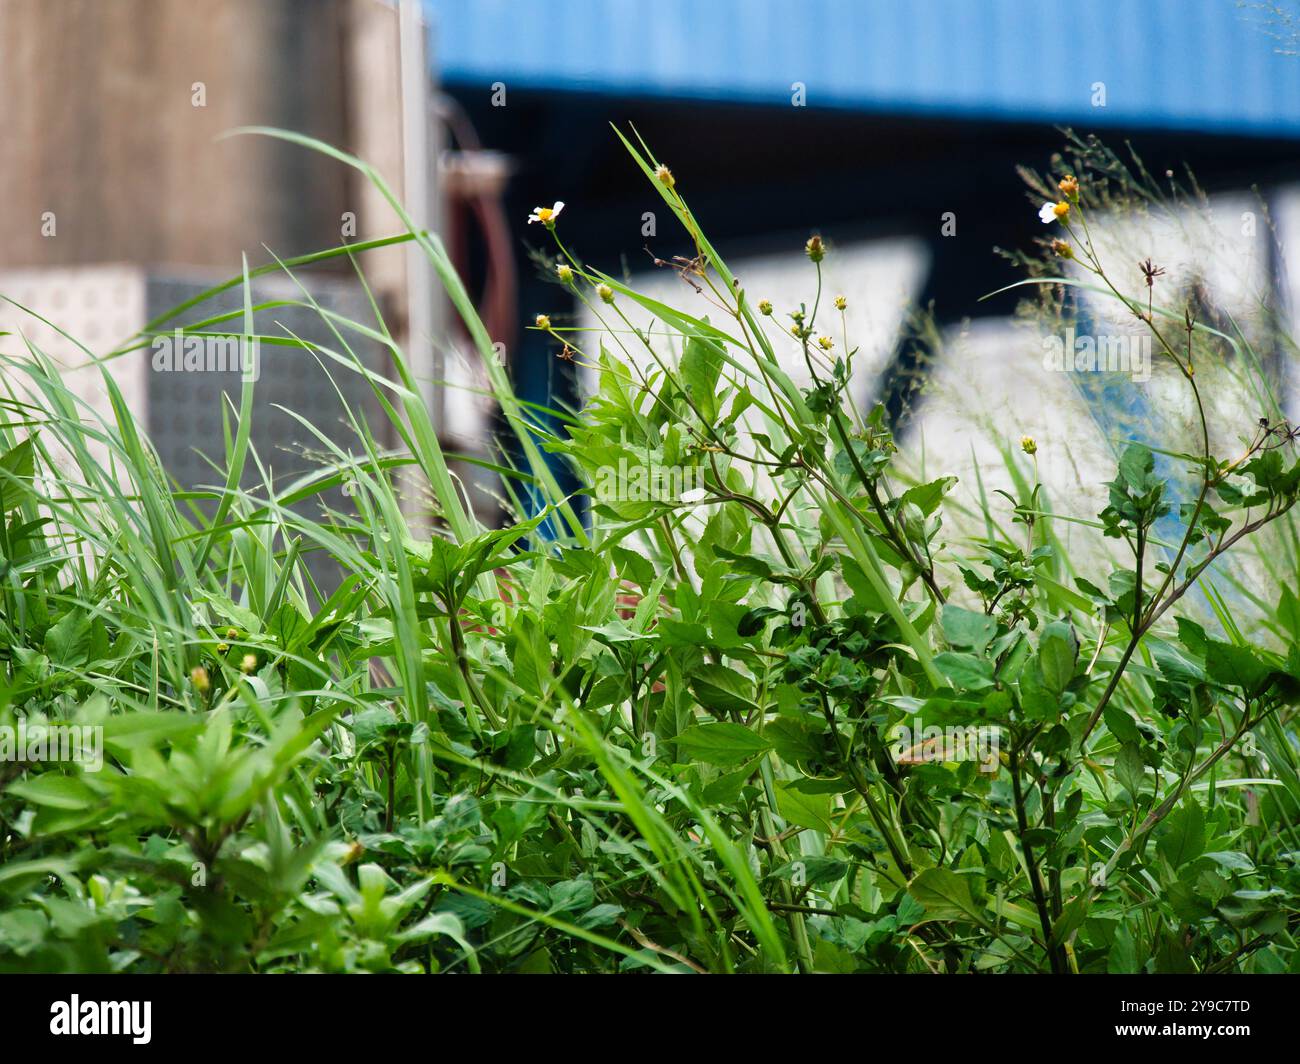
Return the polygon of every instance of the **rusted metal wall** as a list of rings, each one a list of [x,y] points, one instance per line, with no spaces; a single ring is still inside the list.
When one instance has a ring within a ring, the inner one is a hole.
[[[261,124],[296,129],[335,143],[346,142],[345,0],[1,0],[0,5],[0,267],[111,262],[237,269],[242,251],[257,259],[263,242],[283,256],[315,249],[338,232],[338,219],[347,206],[349,177],[337,164],[290,145],[259,138],[216,139],[234,126]]]

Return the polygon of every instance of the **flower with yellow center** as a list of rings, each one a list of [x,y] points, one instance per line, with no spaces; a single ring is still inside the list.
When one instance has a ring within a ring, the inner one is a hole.
[[[656,168],[655,175],[657,180],[667,188],[673,188],[675,185],[675,179],[668,167],[664,165],[660,165]]]
[[[770,316],[773,312],[773,307],[770,301],[766,299],[762,299],[757,304],[759,312],[765,316]]]
[[[561,263],[556,268],[557,276],[561,283],[568,284],[572,282],[573,278],[573,270],[569,265]]]
[[[1026,435],[1021,438],[1020,444],[1023,452],[1031,456],[1037,453],[1037,444],[1033,437]]]
[[[535,324],[538,329],[545,330],[549,330],[551,327],[551,322],[548,315],[542,314],[538,314],[535,318]]]
[[[1047,202],[1040,208],[1039,217],[1044,224],[1049,224],[1055,221],[1063,221],[1068,217],[1070,208],[1068,203],[1061,201],[1055,203]]]
[[[846,310],[847,304],[846,298],[843,295],[835,296],[834,303],[835,309],[842,311]]]
[[[1063,196],[1070,202],[1077,202],[1079,190],[1079,185],[1077,179],[1072,175],[1067,175],[1058,182],[1058,188]]]
[[[610,286],[602,283],[596,289],[597,293],[601,300],[607,304],[612,304],[614,301],[614,292]]]
[[[539,222],[549,229],[554,228],[555,222],[564,207],[564,203],[557,200],[552,207],[536,207],[527,220],[529,224]]]
[[[833,339],[829,336],[824,335],[819,337],[817,342],[823,350],[828,351],[832,349],[834,345]]]

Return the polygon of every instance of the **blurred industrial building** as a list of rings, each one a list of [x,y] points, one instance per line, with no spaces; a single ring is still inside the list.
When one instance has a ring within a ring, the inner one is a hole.
[[[150,318],[160,293],[224,279],[251,265],[398,233],[401,224],[359,173],[295,146],[255,137],[216,138],[234,126],[273,125],[318,136],[372,162],[419,218],[442,233],[525,399],[544,405],[576,404],[582,385],[543,336],[519,327],[539,312],[588,323],[532,259],[544,236],[524,221],[533,206],[563,199],[565,243],[589,262],[682,302],[693,294],[651,261],[690,251],[609,127],[634,127],[678,176],[680,187],[751,294],[792,304],[812,294],[800,248],[813,230],[832,240],[827,286],[847,296],[859,354],[861,401],[885,400],[898,424],[964,460],[981,439],[954,426],[973,412],[1047,435],[1076,416],[1107,425],[1098,398],[1024,366],[1025,339],[1009,327],[1017,296],[982,297],[1021,276],[995,249],[1029,247],[1043,231],[1015,168],[1045,165],[1069,126],[1136,149],[1152,173],[1195,171],[1225,241],[1248,211],[1267,219],[1222,254],[1246,284],[1192,275],[1179,267],[1196,253],[1186,231],[1150,235],[1179,285],[1208,284],[1224,312],[1245,314],[1260,296],[1281,312],[1296,301],[1280,249],[1300,239],[1293,183],[1300,177],[1300,76],[1294,4],[1210,0],[810,0],[610,0],[0,0],[0,293],[20,289],[38,311],[63,324],[75,298],[84,342],[103,353]],[[476,369],[426,267],[407,248],[385,248],[362,259],[389,323],[419,369],[449,450],[484,455],[494,422]],[[194,421],[160,414],[148,418],[171,470],[184,481],[203,474],[179,452],[207,446]],[[355,307],[361,290],[344,259],[301,276],[343,306]],[[910,307],[932,308],[940,333],[932,351],[909,330]],[[1292,353],[1278,352],[1269,369],[1292,404],[1299,396]],[[978,412],[945,405],[943,382],[956,378],[980,399]],[[285,398],[305,379],[301,351],[262,370],[290,374]],[[1054,470],[1043,452],[1049,477],[1083,482],[1087,453]],[[20,328],[66,358],[60,339],[26,318]],[[329,422],[335,415],[305,393],[302,414]],[[0,327],[16,333],[16,311],[4,307]],[[490,513],[489,485],[474,498]],[[137,401],[159,405],[146,386]]]

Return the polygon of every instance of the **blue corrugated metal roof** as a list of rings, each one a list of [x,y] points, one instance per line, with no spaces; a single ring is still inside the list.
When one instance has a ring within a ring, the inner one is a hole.
[[[511,87],[750,102],[790,106],[792,83],[807,85],[807,105],[881,112],[1300,136],[1300,58],[1282,54],[1256,6],[1228,0],[698,0],[425,0],[434,24],[434,51],[441,79],[450,84],[487,85],[500,81]],[[1093,106],[1094,84],[1105,83],[1106,107]]]

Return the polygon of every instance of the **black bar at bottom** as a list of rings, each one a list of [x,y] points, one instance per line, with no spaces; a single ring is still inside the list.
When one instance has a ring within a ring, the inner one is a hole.
[[[671,1045],[688,1036],[693,1053],[713,1043],[733,1055],[745,1043],[770,1050],[772,1036],[779,1028],[869,1051],[877,1034],[928,1049],[996,1044],[1010,1037],[1042,1036],[1046,1047],[1083,1049],[1121,1043],[1200,1043],[1230,1052],[1233,1044],[1291,1035],[1297,982],[1284,977],[954,977],[844,976],[838,987],[825,978],[767,977],[745,983],[707,976],[708,988],[683,979],[642,976],[588,977],[457,977],[434,980],[397,976],[260,976],[175,975],[169,976],[0,976],[6,1054],[24,1047],[94,1049],[97,1043],[132,1052],[185,1050],[230,1051],[369,1049],[426,1040],[434,1052],[449,1037],[507,1051],[569,1050],[592,1045],[613,1027],[642,1032],[643,1046]]]

